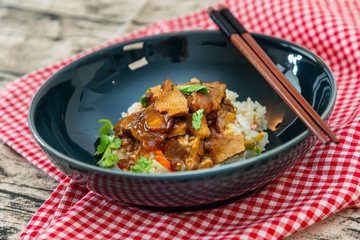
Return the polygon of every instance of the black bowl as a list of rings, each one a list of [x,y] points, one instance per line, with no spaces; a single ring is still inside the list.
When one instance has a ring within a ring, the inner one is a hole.
[[[273,180],[302,157],[307,150],[313,145],[316,139],[276,93],[250,64],[219,31],[194,31],[167,34],[141,38],[114,45],[87,55],[65,67],[55,74],[42,86],[33,99],[29,112],[29,126],[36,140],[52,162],[64,173],[82,184],[87,184],[88,188],[106,197],[139,206],[175,209],[202,206],[227,201],[259,188]],[[267,107],[267,117],[269,124],[269,134],[271,143],[267,146],[267,151],[256,157],[223,166],[210,169],[162,174],[143,174],[128,172],[122,172],[97,167],[93,155],[100,125],[97,120],[104,118],[116,123],[120,116],[133,102],[138,101],[147,88],[160,84],[168,77],[176,84],[189,81],[193,76],[205,82],[219,81],[226,83],[229,89],[237,92],[240,96],[237,100],[245,100],[248,96]],[[270,57],[320,115],[325,119],[329,116],[335,103],[336,93],[336,82],[330,70],[320,58],[308,50],[288,41],[254,33],[254,37]]]

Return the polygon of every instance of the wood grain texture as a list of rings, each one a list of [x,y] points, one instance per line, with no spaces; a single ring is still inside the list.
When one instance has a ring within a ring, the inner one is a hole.
[[[166,1],[144,0],[133,1],[129,0],[64,0],[60,1],[44,0],[0,0],[0,90],[24,74],[63,59],[124,34],[162,19],[169,19],[207,6],[218,1],[212,0],[195,1],[187,0],[182,1],[172,0]],[[26,226],[31,218],[56,187],[59,184],[0,141],[0,239],[18,239],[19,234]],[[287,240],[299,240],[308,239],[312,240],[329,239],[360,239],[360,214],[358,210],[349,209],[333,215],[322,221],[287,238]]]

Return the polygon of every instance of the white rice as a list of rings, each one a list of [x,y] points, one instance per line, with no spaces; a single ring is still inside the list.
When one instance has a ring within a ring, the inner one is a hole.
[[[123,118],[133,113],[140,111],[143,106],[140,102],[134,102],[128,109],[126,113],[124,112],[121,113],[121,115]]]
[[[256,101],[252,101],[249,96],[246,101],[241,102],[237,101],[238,95],[236,92],[226,89],[226,98],[229,99],[235,108],[236,112],[236,118],[234,123],[228,125],[226,129],[225,134],[245,135],[246,142],[252,142],[261,152],[266,150],[265,146],[269,143],[267,130],[266,109],[266,108]],[[244,159],[245,158],[251,157],[256,155],[254,149],[249,149],[242,155]],[[226,163],[232,162],[227,160]]]

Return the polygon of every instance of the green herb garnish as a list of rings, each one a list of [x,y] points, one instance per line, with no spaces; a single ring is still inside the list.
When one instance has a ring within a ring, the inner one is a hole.
[[[140,99],[140,103],[145,107],[147,107],[147,103],[146,94],[143,94],[141,98]]]
[[[145,107],[147,107],[148,103],[147,104],[146,94],[146,93],[142,95],[140,99],[140,103]],[[149,89],[148,87],[147,91],[151,91],[150,87]]]
[[[203,116],[204,109],[200,109],[196,111],[192,116],[192,125],[196,131],[200,129],[201,124],[201,120]]]
[[[121,139],[115,137],[115,136],[111,134],[114,133],[113,128],[112,122],[106,119],[101,119],[100,118],[99,123],[104,122],[104,124],[99,130],[99,134],[101,134],[100,139],[100,143],[97,147],[97,149],[94,155],[97,156],[102,155],[101,159],[96,163],[96,164],[106,168],[110,168],[114,166],[114,163],[118,163],[118,159],[117,155],[112,153],[112,149],[117,149],[121,147],[122,141]]]
[[[176,87],[181,91],[188,95],[189,95],[193,92],[195,91],[204,93],[209,94],[209,90],[204,86],[200,84],[195,84],[191,85],[187,85],[181,86]]]
[[[149,160],[144,156],[140,156],[140,158],[136,163],[136,164],[130,167],[130,172],[144,172],[149,173],[149,171],[150,169],[156,167],[152,165],[153,161],[154,160],[150,159]]]
[[[104,122],[106,123],[99,129],[99,134],[104,135],[110,135],[108,134],[113,133],[113,128],[114,128],[112,124],[109,120],[105,119],[101,119],[100,118],[99,123]]]
[[[101,164],[101,166],[106,168],[110,168],[114,166],[114,163],[117,163],[119,159],[117,155],[112,153],[112,149],[117,149],[121,147],[122,141],[121,139],[113,137],[112,141],[111,139],[110,141],[111,136],[109,135],[102,135],[100,138],[100,143],[97,148],[97,151],[95,152],[95,156],[102,155],[101,159],[96,163],[97,165]]]
[[[262,152],[261,148],[256,146],[255,148],[254,146],[254,152],[258,155],[260,155]]]

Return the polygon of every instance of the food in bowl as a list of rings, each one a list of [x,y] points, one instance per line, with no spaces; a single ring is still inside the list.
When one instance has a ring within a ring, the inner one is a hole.
[[[170,79],[166,79],[163,84],[148,89],[138,102],[131,105],[126,113],[122,113],[121,117],[114,127],[109,120],[99,120],[106,123],[99,131],[102,135],[95,155],[102,156],[97,163],[100,167],[119,169],[124,171],[154,173],[162,173],[195,170],[209,168],[232,162],[233,157],[237,160],[254,156],[265,150],[265,145],[269,143],[267,130],[266,108],[257,102],[249,98],[242,102],[236,101],[238,94],[228,89],[226,84],[218,82],[204,83],[193,77],[189,82],[179,85],[174,85]]]

